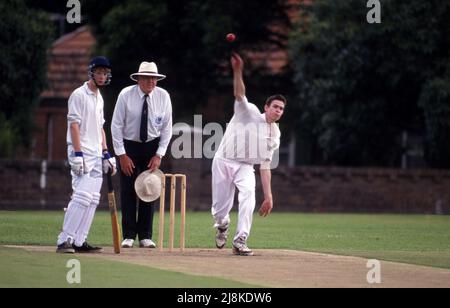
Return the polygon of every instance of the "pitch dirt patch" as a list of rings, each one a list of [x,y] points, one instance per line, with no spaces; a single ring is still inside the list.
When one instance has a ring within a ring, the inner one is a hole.
[[[381,261],[381,284],[369,284],[366,277],[371,268],[367,268],[368,260],[363,258],[331,255],[325,254],[285,250],[255,250],[255,257],[241,257],[232,255],[231,250],[189,249],[182,253],[177,251],[171,253],[154,250],[135,249],[125,250],[119,255],[114,254],[112,248],[106,248],[102,254],[84,256],[141,265],[188,274],[214,277],[228,279],[265,287],[286,288],[333,288],[337,287],[352,288],[381,287],[432,288],[439,287],[450,288],[450,270]],[[5,246],[40,252],[54,252],[56,247],[28,246]]]

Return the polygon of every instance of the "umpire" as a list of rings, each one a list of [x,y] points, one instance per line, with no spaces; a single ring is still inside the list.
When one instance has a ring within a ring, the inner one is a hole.
[[[166,153],[172,134],[172,108],[170,96],[167,91],[157,86],[157,82],[167,77],[158,73],[158,69],[155,63],[142,62],[138,72],[129,77],[138,84],[123,89],[119,95],[114,111],[111,128],[113,142],[115,153],[120,158],[121,182],[121,195],[122,227],[124,240],[122,244],[122,248],[132,248],[137,235],[140,248],[155,248],[156,244],[152,241],[154,208],[154,204],[144,202],[138,199],[134,189],[134,184],[138,175],[147,170],[154,171],[160,167],[162,159]]]

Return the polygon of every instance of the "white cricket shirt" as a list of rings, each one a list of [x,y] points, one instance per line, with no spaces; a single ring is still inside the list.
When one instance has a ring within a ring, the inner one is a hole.
[[[266,119],[265,113],[261,114],[256,105],[249,103],[245,96],[243,102],[235,101],[234,108],[234,115],[227,127],[226,131],[220,145],[215,157],[223,159],[230,160],[253,165],[260,164],[262,169],[270,169],[270,164],[272,160],[275,150],[279,148],[281,133],[277,124],[273,123],[269,124]]]
[[[68,113],[67,118],[68,122],[67,139],[68,146],[73,146],[70,131],[70,125],[73,123],[78,123],[80,127],[80,133],[81,149],[84,154],[92,155],[98,157],[102,157],[102,132],[104,121],[104,101],[99,90],[97,94],[90,90],[86,81],[85,84],[74,91],[71,95],[68,101]]]
[[[111,130],[115,154],[119,156],[125,154],[124,140],[128,140],[137,142],[141,142],[140,137],[140,125],[145,93],[140,88],[137,84],[123,89],[118,98],[114,112],[111,126]],[[155,88],[149,95],[146,102],[148,105],[148,142],[160,137],[159,147],[156,153],[162,156],[165,156],[172,134],[172,106],[169,93],[165,90],[156,86]]]

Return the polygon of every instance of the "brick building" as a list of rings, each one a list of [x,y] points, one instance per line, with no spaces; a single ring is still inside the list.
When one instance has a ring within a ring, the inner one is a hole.
[[[48,82],[48,87],[41,95],[41,103],[35,115],[35,124],[37,128],[33,140],[33,147],[32,156],[36,159],[45,159],[49,161],[65,160],[67,155],[66,151],[67,111],[67,102],[69,97],[73,90],[80,86],[83,82],[87,80],[87,68],[91,55],[92,48],[95,43],[95,39],[90,31],[87,27],[82,27],[72,32],[63,36],[53,43],[49,55],[49,61],[47,74]]]

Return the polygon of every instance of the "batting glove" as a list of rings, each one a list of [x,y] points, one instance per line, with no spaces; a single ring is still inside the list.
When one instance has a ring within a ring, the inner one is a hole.
[[[83,153],[81,152],[75,152],[75,157],[73,157],[69,159],[69,163],[71,167],[72,172],[76,175],[79,176],[83,175],[84,169],[84,162]]]
[[[103,154],[103,170],[104,174],[106,174],[111,171],[111,175],[114,176],[117,172],[116,160],[115,157],[111,157],[110,153],[106,151],[104,151]]]

